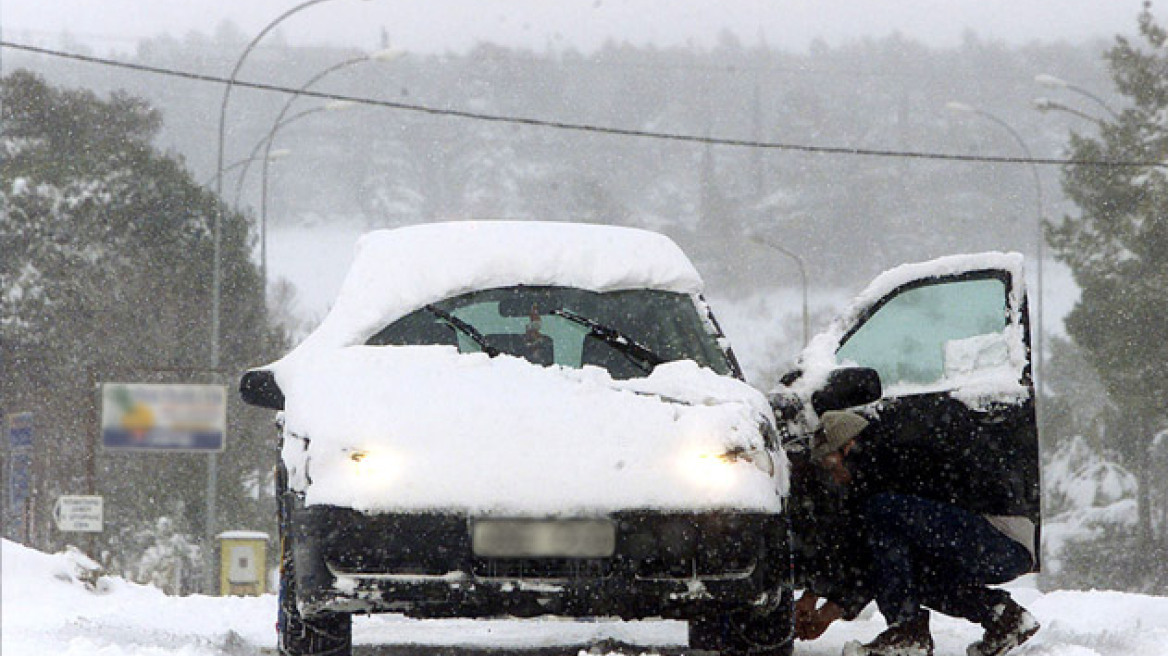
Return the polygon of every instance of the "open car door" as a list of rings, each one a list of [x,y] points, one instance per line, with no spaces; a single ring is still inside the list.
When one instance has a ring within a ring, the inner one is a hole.
[[[1040,501],[1038,440],[1030,352],[1029,321],[1020,254],[986,253],[946,257],[925,263],[900,266],[879,276],[840,319],[810,342],[800,357],[799,368],[786,376],[771,398],[781,423],[785,425],[787,448],[796,467],[806,456],[806,444],[823,411],[855,407],[872,423],[864,437],[895,445],[899,466],[894,484],[897,491],[943,500],[983,515],[1026,515],[1040,527]]]

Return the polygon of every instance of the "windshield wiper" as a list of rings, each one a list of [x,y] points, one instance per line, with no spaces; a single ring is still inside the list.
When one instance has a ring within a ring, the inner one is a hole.
[[[470,338],[490,357],[497,357],[500,353],[499,349],[489,344],[486,340],[485,336],[473,326],[461,319],[444,310],[438,308],[432,305],[423,306],[427,311],[445,321],[457,330]]]
[[[565,309],[555,309],[548,314],[560,317],[587,328],[590,335],[600,340],[629,359],[636,366],[647,374],[652,372],[655,367],[665,362],[663,358],[648,348],[635,341],[618,330]]]

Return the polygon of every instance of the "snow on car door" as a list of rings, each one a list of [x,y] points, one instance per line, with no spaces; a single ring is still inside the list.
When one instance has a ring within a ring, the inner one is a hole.
[[[1029,325],[1020,254],[988,253],[947,257],[920,264],[901,266],[878,277],[840,321],[811,343],[804,354],[805,382],[829,380],[831,370],[849,367],[869,367],[879,374],[883,394],[866,412],[874,424],[867,435],[895,446],[903,466],[898,469],[896,486],[904,491],[946,500],[981,514],[1026,515],[1039,525],[1040,501],[1036,418],[1030,360]]]

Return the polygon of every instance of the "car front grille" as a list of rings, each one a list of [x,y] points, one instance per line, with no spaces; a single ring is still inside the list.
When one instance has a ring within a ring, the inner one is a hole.
[[[427,514],[367,515],[346,509],[334,508],[328,515],[324,542],[326,562],[341,571],[357,574],[394,574],[439,575],[464,569],[469,548],[466,518],[453,515]]]
[[[759,515],[743,515],[728,513],[676,514],[636,513],[622,516],[619,525],[617,550],[627,567],[641,578],[677,578],[746,575],[753,571],[759,554],[760,541],[766,528]]]
[[[611,572],[613,560],[609,558],[601,559],[536,558],[524,559],[480,558],[472,561],[472,572],[476,577],[527,580],[540,580],[563,581],[598,579],[606,578]]]
[[[773,515],[725,512],[703,513],[664,513],[648,511],[617,512],[610,517],[616,524],[615,554],[608,558],[584,557],[483,557],[472,554],[470,522],[466,516],[446,514],[371,515],[336,507],[316,515],[312,530],[321,533],[324,559],[336,570],[352,574],[442,575],[461,570],[482,578],[551,581],[596,580],[617,575],[648,579],[671,579],[748,576],[758,565],[764,543],[785,544],[785,525]]]

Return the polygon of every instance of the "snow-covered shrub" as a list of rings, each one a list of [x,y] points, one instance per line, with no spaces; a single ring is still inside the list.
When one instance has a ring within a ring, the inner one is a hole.
[[[1081,435],[1063,441],[1044,464],[1043,470],[1045,503],[1042,541],[1045,571],[1048,582],[1057,587],[1127,587],[1118,580],[1125,578],[1118,569],[1106,566],[1113,563],[1116,544],[1133,537],[1137,521],[1136,478],[1129,470],[1103,456]]]
[[[181,595],[200,591],[204,567],[202,550],[196,539],[190,535],[176,530],[174,520],[166,515],[153,520],[144,520],[131,526],[127,526],[111,539],[111,551],[106,554],[106,568],[112,571],[120,571],[123,577],[138,583],[152,585],[169,594]]]
[[[58,580],[79,585],[92,592],[106,592],[106,586],[103,577],[105,573],[101,565],[86,555],[79,549],[71,545],[62,552],[56,555],[57,568],[53,575]]]

